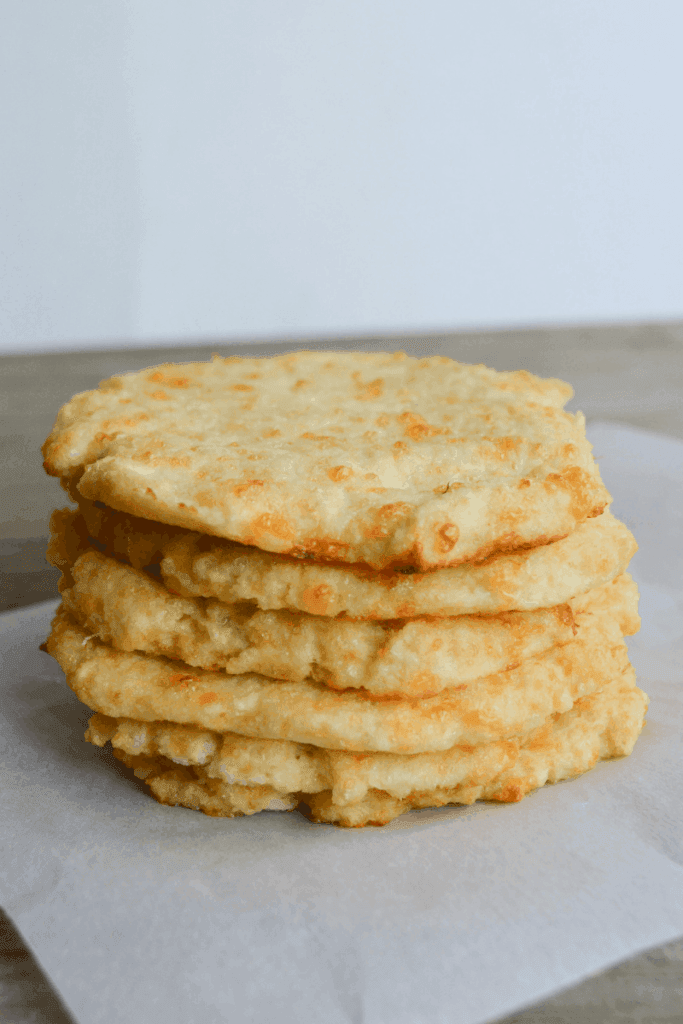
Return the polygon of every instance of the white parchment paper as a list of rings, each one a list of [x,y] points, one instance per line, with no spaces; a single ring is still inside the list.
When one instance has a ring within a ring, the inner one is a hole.
[[[642,544],[631,568],[641,587],[643,630],[630,644],[641,686],[652,696],[647,724],[631,758],[604,764],[577,780],[542,789],[519,803],[413,812],[382,829],[345,830],[313,825],[297,814],[266,813],[236,820],[211,819],[189,810],[160,807],[118,769],[111,755],[82,742],[87,714],[68,690],[54,661],[36,649],[46,633],[53,605],[43,605],[0,617],[3,664],[0,694],[1,834],[0,898],[74,1016],[84,1024],[253,1022],[287,1024],[470,1024],[505,1015],[624,958],[683,934],[683,443],[615,425],[594,425],[589,431],[618,515],[627,521]]]

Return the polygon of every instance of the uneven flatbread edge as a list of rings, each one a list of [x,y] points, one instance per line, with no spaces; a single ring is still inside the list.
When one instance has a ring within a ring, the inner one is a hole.
[[[399,620],[391,623],[345,621],[289,611],[263,612],[253,608],[173,595],[156,579],[91,549],[79,556],[60,586],[64,605],[81,627],[118,650],[159,655],[196,667],[236,675],[252,672],[272,678],[294,681],[315,680],[335,689],[359,688],[382,696],[429,697],[444,689],[514,667],[525,660],[581,634],[584,622],[595,624],[597,615],[616,621],[623,636],[639,630],[638,587],[627,574],[564,605],[532,611],[448,618]]]
[[[145,780],[158,802],[189,807],[213,816],[232,817],[267,810],[302,809],[312,820],[356,828],[368,824],[382,825],[410,809],[472,803],[477,800],[517,802],[534,789],[572,777],[591,769],[600,760],[630,755],[643,725],[649,699],[635,684],[631,667],[599,691],[578,700],[568,712],[551,717],[522,742],[499,742],[475,748],[455,748],[438,755],[350,755],[275,741],[251,741],[239,736],[213,736],[161,722],[153,725],[93,715],[85,739],[101,747],[111,740],[116,756]],[[196,760],[187,762],[188,749],[193,747]],[[188,767],[178,766],[178,758]]]
[[[568,535],[580,523],[603,512],[610,501],[585,437],[583,418],[562,412],[552,403],[561,394],[557,382],[549,382],[544,404],[544,383],[528,374],[501,374],[438,357],[422,360],[387,355],[358,357],[355,353],[299,353],[295,356],[154,368],[103,382],[102,389],[77,396],[63,408],[44,447],[46,472],[62,477],[73,494],[100,501],[124,512],[273,551],[382,568],[404,564],[424,570],[482,560],[494,552],[544,544]],[[358,368],[382,374],[364,384]]]
[[[566,712],[581,697],[604,687],[628,665],[628,651],[615,621],[584,631],[583,638],[554,648],[510,670],[449,689],[429,698],[389,699],[357,691],[338,692],[312,682],[283,682],[252,674],[234,676],[197,669],[160,657],[120,652],[90,636],[60,608],[45,648],[60,663],[69,686],[85,705],[105,715],[147,721],[167,720],[220,732],[233,732],[255,737],[292,740],[332,749],[404,753],[443,750],[458,744],[479,744],[526,733],[539,726],[550,714]]]
[[[423,615],[446,616],[532,610],[559,605],[622,574],[638,547],[632,533],[609,512],[583,523],[565,539],[528,550],[495,555],[485,562],[419,573],[381,572],[357,567],[320,563],[274,554],[140,519],[86,502],[81,511],[59,510],[52,517],[48,560],[65,571],[93,541],[98,548],[141,569],[153,563],[169,590],[186,597],[215,598],[227,604],[254,600],[262,610],[289,609],[327,617],[359,619],[404,619]]]

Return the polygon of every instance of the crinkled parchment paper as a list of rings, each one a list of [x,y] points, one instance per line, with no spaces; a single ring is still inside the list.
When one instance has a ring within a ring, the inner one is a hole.
[[[211,819],[189,810],[160,807],[118,769],[110,754],[83,743],[82,733],[88,716],[68,690],[54,661],[36,649],[47,631],[52,604],[0,616],[3,663],[0,696],[0,831],[1,837],[0,900],[79,1022],[193,1024],[229,1021],[288,1024],[428,1024],[472,1024],[510,1013],[631,955],[683,934],[683,443],[625,428],[595,424],[589,431],[617,512],[632,527],[642,546],[631,567],[642,589],[643,631],[629,643],[641,686],[652,696],[646,727],[631,758],[604,764],[577,780],[546,788],[518,803],[414,812],[384,828],[349,831],[313,825],[297,814],[266,813],[236,820]]]

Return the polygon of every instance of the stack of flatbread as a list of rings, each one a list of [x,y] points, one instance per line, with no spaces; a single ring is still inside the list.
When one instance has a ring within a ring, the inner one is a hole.
[[[583,417],[562,411],[572,391],[563,382],[457,363],[442,357],[415,359],[399,354],[301,352],[271,359],[231,358],[185,365],[169,364],[103,382],[97,390],[78,395],[62,409],[44,448],[46,471],[59,477],[78,507],[53,515],[50,559],[62,568],[62,602],[46,647],[62,666],[71,689],[95,712],[85,738],[99,746],[111,741],[116,756],[146,781],[157,800],[225,816],[299,807],[315,820],[349,826],[386,823],[408,809],[487,800],[515,802],[537,787],[582,773],[600,760],[630,753],[643,724],[647,698],[636,686],[623,637],[638,630],[637,588],[625,570],[637,546],[631,534],[607,509],[610,501],[585,436]]]

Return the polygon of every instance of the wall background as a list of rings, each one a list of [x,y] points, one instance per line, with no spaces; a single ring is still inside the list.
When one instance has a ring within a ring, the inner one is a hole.
[[[431,0],[425,5],[409,0],[253,0],[248,4],[226,0],[71,0],[67,5],[28,0],[5,6],[0,50],[3,159],[0,163],[0,352],[223,338],[570,322],[677,318],[683,316],[683,146],[680,129],[682,4],[675,0],[477,0]]]

